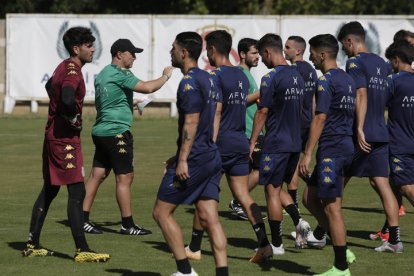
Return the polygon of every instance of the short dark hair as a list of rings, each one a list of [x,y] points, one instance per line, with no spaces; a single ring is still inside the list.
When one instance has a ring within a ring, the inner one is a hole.
[[[202,38],[198,33],[188,31],[190,32],[182,32],[177,35],[175,39],[178,45],[187,50],[189,54],[190,57],[195,60],[198,60],[202,50]]]
[[[321,34],[310,38],[309,43],[312,48],[319,49],[327,49],[331,54],[330,58],[336,58],[339,50],[339,47],[337,39],[332,35],[330,34]]]
[[[365,31],[362,25],[357,21],[354,21],[347,23],[342,26],[337,36],[338,41],[342,41],[346,36],[350,35],[354,35],[361,38],[363,40],[365,40]]]
[[[256,47],[257,41],[256,39],[248,38],[243,38],[239,41],[238,46],[238,54],[240,55],[241,52],[247,53],[249,50],[251,46],[252,46]]]
[[[394,43],[395,42],[399,40],[406,40],[408,36],[409,37],[414,38],[414,33],[407,30],[402,30],[404,29],[397,31],[394,36],[393,39]]]
[[[257,46],[258,50],[261,51],[265,48],[269,47],[270,48],[275,49],[280,52],[284,51],[283,50],[283,45],[281,37],[279,35],[271,33],[269,33],[265,35],[258,41]]]
[[[404,40],[398,40],[394,42],[386,49],[385,55],[387,59],[395,58],[397,57],[403,62],[407,64],[411,64],[414,60],[414,46],[409,43],[408,41]]]
[[[63,36],[63,42],[66,49],[69,52],[70,56],[74,56],[73,47],[76,46],[80,46],[87,43],[92,43],[95,41],[95,37],[93,36],[91,31],[89,28],[83,27],[73,27],[69,29],[68,29]]]
[[[291,36],[287,38],[289,39],[287,40],[292,40],[296,43],[301,44],[303,46],[303,50],[302,55],[306,48],[306,42],[303,37],[299,36]]]
[[[223,30],[217,30],[209,33],[205,36],[205,40],[207,44],[207,47],[214,46],[218,53],[222,54],[223,55],[228,56],[231,50],[232,44],[232,38],[230,34],[227,31]]]

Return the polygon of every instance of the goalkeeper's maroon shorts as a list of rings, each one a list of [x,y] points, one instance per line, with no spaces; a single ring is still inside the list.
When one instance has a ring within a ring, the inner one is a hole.
[[[66,142],[63,140],[51,140],[45,139],[43,147],[43,175],[45,183],[53,185],[65,185],[72,184],[84,181],[84,176],[83,159],[80,140],[75,142]]]

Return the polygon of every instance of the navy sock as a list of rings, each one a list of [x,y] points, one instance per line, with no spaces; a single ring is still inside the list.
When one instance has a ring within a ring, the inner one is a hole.
[[[296,205],[292,203],[293,204],[288,205],[285,209],[287,213],[288,213],[292,220],[294,225],[297,226],[301,217],[301,215],[299,213]]]
[[[398,244],[396,243],[400,242],[400,227],[398,226],[389,226],[389,238],[388,242],[391,244]]]
[[[194,252],[199,251],[201,248],[201,244],[204,231],[193,228],[192,234],[191,241],[189,245],[190,250]]]
[[[122,217],[122,226],[125,228],[130,228],[135,226],[132,215],[127,217]]]
[[[348,265],[346,259],[346,252],[347,246],[333,246],[335,257],[334,265],[337,269],[341,270],[345,270],[348,269]]]
[[[227,276],[229,275],[228,271],[228,267],[227,266],[225,267],[216,267],[216,276]]]
[[[277,221],[269,220],[270,230],[271,228],[272,243],[274,246],[279,247],[282,243],[282,231],[281,224],[282,226],[282,221]]]
[[[298,209],[297,193],[297,189],[288,189],[288,192],[289,194],[292,198],[294,202],[294,203]]]
[[[182,273],[185,274],[190,274],[191,272],[191,266],[189,262],[188,258],[187,258],[180,260],[176,260],[177,270]]]
[[[252,226],[255,232],[258,242],[260,248],[267,246],[269,243],[268,239],[267,238],[265,227],[265,224],[263,223],[258,223]]]
[[[320,226],[318,224],[317,227],[314,229],[313,234],[316,239],[321,240],[323,239],[326,234],[325,230]]]

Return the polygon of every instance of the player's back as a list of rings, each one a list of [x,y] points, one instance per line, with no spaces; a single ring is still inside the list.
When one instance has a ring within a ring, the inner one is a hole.
[[[62,90],[63,87],[71,87],[75,92],[75,110],[76,114],[82,115],[83,100],[86,92],[85,85],[80,66],[68,59],[61,62],[57,67],[46,85],[46,90],[50,100],[49,102],[48,119],[45,130],[47,138],[51,140],[58,139],[66,139],[71,140],[72,138],[77,139],[79,138],[79,131],[71,129],[62,115],[63,111],[61,110],[62,106],[61,102]]]
[[[308,62],[304,61],[298,61],[294,64],[302,77],[304,81],[305,86],[303,98],[302,121],[302,128],[309,128],[311,121],[313,117],[313,98],[315,94],[316,90],[317,74],[315,70]]]
[[[393,154],[414,154],[414,77],[414,73],[410,73],[405,71],[390,76],[389,82],[391,98],[388,107],[388,127],[390,138],[390,149]]]
[[[355,81],[356,89],[363,88],[367,88],[367,108],[364,126],[364,132],[366,141],[371,142],[388,142],[388,134],[385,122],[384,114],[387,98],[387,77],[391,72],[391,67],[382,58],[375,54],[371,53],[361,53],[347,61],[347,71]]]
[[[191,150],[189,158],[190,158],[194,155],[215,150],[218,148],[213,141],[213,129],[216,103],[214,87],[213,83],[210,79],[210,75],[206,72],[198,68],[191,68],[181,81],[179,85],[177,96],[177,105],[179,112],[179,136],[177,141],[178,151],[179,152],[183,138],[182,133],[186,114],[199,113],[199,120],[196,135]]]
[[[244,153],[249,152],[249,148],[247,138],[245,134],[245,127],[246,105],[249,86],[249,82],[246,76],[238,67],[226,66],[221,66],[211,73],[214,76],[218,90],[221,95],[222,107],[221,117],[219,131],[217,139],[217,144],[221,153]]]
[[[269,108],[266,124],[266,133],[263,147],[263,151],[267,153],[292,152],[300,152],[301,148],[301,114],[304,89],[304,82],[302,77],[296,68],[286,65],[280,65],[267,74],[262,78],[260,91],[261,95],[259,108],[264,107]]]

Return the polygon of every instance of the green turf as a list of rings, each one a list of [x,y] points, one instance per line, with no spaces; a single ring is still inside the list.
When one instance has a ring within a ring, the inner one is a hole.
[[[109,177],[99,191],[91,213],[91,219],[106,229],[104,235],[87,235],[88,242],[93,249],[110,253],[113,258],[106,264],[78,264],[73,262],[74,246],[69,227],[66,226],[66,212],[67,192],[64,187],[52,204],[44,226],[41,241],[44,246],[58,252],[57,256],[44,258],[22,258],[20,252],[23,248],[26,240],[32,206],[42,186],[41,157],[45,117],[23,118],[0,118],[0,165],[1,185],[0,202],[1,206],[0,219],[0,266],[2,275],[168,275],[175,271],[175,263],[163,238],[161,232],[152,219],[151,212],[163,171],[163,162],[175,152],[176,121],[171,119],[157,120],[135,120],[132,130],[135,138],[135,163],[136,171],[133,189],[133,209],[136,222],[153,230],[153,235],[142,237],[116,234],[120,227],[120,214],[115,200],[113,176]],[[378,230],[382,225],[384,217],[378,197],[370,187],[366,179],[353,179],[345,192],[344,211],[348,232],[348,244],[357,256],[357,263],[350,268],[353,275],[413,275],[414,244],[413,209],[405,199],[408,214],[401,221],[401,235],[406,251],[402,254],[377,253],[372,249],[381,242],[368,240],[368,234]],[[331,267],[333,260],[332,246],[328,246],[322,250],[309,249],[295,250],[293,241],[287,236],[294,229],[291,220],[287,217],[283,226],[286,254],[275,258],[264,266],[250,264],[248,260],[255,247],[255,236],[248,222],[235,220],[227,208],[231,193],[223,180],[220,207],[220,216],[228,239],[229,271],[233,275],[303,275],[322,272]],[[207,237],[202,244],[203,254],[202,261],[192,263],[199,275],[214,275],[214,263]],[[93,118],[85,119],[83,135],[83,147],[86,173],[89,173],[93,150],[90,134]],[[190,239],[193,208],[185,206],[179,208],[176,213],[177,220],[182,227],[186,242]],[[259,187],[252,193],[259,205],[264,206],[263,190]],[[315,227],[315,220],[301,207],[302,215]]]

